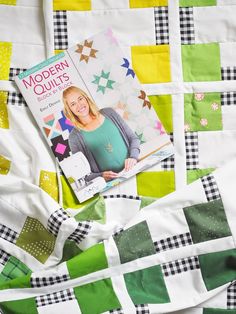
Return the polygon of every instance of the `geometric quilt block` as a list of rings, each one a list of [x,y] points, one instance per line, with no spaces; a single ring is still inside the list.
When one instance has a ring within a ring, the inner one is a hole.
[[[112,283],[110,278],[97,281],[87,284],[80,286],[74,288],[74,292],[79,304],[80,309],[83,314],[97,314],[105,312],[112,309],[120,308],[120,304],[118,299],[113,289]]]
[[[139,79],[141,83],[156,83],[169,82],[171,81],[170,58],[170,53],[168,45],[158,45],[154,46],[131,46],[132,64],[133,68]]]
[[[160,265],[147,268],[129,273],[124,274],[125,283],[129,294],[134,304],[142,304],[146,303],[151,304],[158,303],[156,304],[166,303],[170,302],[170,301],[163,276],[162,271]]]
[[[218,43],[212,43],[210,44],[203,44],[183,45],[181,46],[182,52],[183,73],[183,77],[185,82],[208,81],[221,81],[221,71],[220,52],[220,48]]]
[[[168,5],[168,1],[166,0],[147,0],[129,0],[129,7],[132,8],[140,8],[153,7],[162,6],[166,6]]]
[[[194,94],[184,94],[184,105],[185,127],[185,131],[211,131],[222,130],[222,124],[221,101],[221,97],[220,93],[198,93]]]
[[[231,236],[231,232],[228,224],[223,205],[222,201],[223,200],[220,199],[206,203],[199,204],[184,208],[183,210],[189,227],[193,242],[194,243],[198,243],[225,237]]]
[[[156,253],[149,229],[146,221],[143,221],[113,236],[115,242],[119,252],[121,263],[125,263],[142,257],[152,255]]]
[[[183,7],[202,6],[216,6],[217,4],[217,0],[180,0],[179,3],[180,6]]]
[[[68,142],[68,139],[64,140],[62,136],[62,135],[55,137],[51,139],[52,144],[51,148],[54,154],[58,159],[60,161],[61,161],[65,158],[70,156],[70,150]]]
[[[9,301],[1,302],[0,304],[1,308],[4,312],[2,313],[17,314],[27,313],[34,314],[38,314],[38,311],[37,311],[35,298],[29,298],[25,299],[17,300],[13,301]]]
[[[27,252],[33,256],[42,263],[45,263],[48,258],[54,250],[55,242],[55,237],[49,233],[41,223],[37,220],[28,216],[18,239],[17,240],[16,245],[20,247]]]
[[[24,264],[19,260],[13,256],[11,256],[7,262],[0,275],[0,281],[1,283],[7,281],[27,275],[31,273],[31,270]]]

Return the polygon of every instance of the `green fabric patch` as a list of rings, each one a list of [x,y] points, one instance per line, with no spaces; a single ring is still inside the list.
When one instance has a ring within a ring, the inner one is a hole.
[[[48,171],[42,170],[40,172],[39,185],[39,187],[45,191],[47,193],[57,202],[59,201],[59,191],[58,186],[57,173]]]
[[[11,163],[11,161],[0,155],[0,174],[5,175],[9,172]]]
[[[205,169],[200,169],[188,170],[187,173],[187,184],[189,184],[193,182],[201,177],[209,174],[215,170],[215,168],[207,168]]]
[[[121,307],[118,299],[113,289],[111,279],[104,279],[88,284],[78,287],[74,287],[74,292],[79,304],[82,314],[99,314],[107,311],[113,309],[119,308]]]
[[[8,116],[7,103],[8,93],[4,91],[0,91],[0,128],[9,129],[9,121]],[[0,58],[1,56],[1,51],[0,53]],[[0,70],[1,68],[1,63],[0,65]]]
[[[200,266],[204,282],[208,291],[230,282],[236,279],[236,249],[227,250],[200,255],[199,258]]]
[[[220,52],[220,48],[218,43],[212,43],[210,44],[205,44],[181,45],[182,52],[183,72],[184,82],[207,81],[221,81],[221,73]]]
[[[175,175],[174,171],[160,171],[158,172],[143,172],[136,175],[136,176],[138,195],[142,196],[146,196],[158,198],[162,197],[174,191],[175,191]]]
[[[26,220],[20,235],[15,244],[20,247],[27,252],[33,256],[42,263],[45,263],[46,261],[52,253],[54,249],[55,243],[55,236],[48,232],[46,228],[36,219],[29,217],[28,216]]]
[[[0,290],[12,289],[17,288],[31,288],[31,281],[30,283],[31,275],[31,270],[29,274],[28,272],[28,275],[26,275],[13,279],[9,281],[7,281],[0,283]]]
[[[236,309],[227,309],[211,308],[203,308],[203,314],[236,314]]]
[[[146,304],[144,303],[153,304],[159,304],[171,302],[170,301],[168,294],[160,265],[148,268],[125,274],[124,277],[127,289],[130,296],[134,304]]]
[[[221,101],[221,93],[197,93],[195,94],[184,94],[184,105],[185,127],[185,131],[209,131],[222,130],[223,128],[222,122]]]
[[[193,241],[193,243],[198,243],[215,239],[231,236],[231,232],[228,224],[224,209],[223,204],[221,199],[209,202],[195,205],[189,207],[185,207],[183,210],[190,230]]]
[[[143,221],[125,230],[118,234],[113,236],[115,242],[119,252],[121,263],[125,263],[142,257],[152,255],[156,253],[152,239],[149,230],[148,226],[146,221]]]
[[[92,200],[86,205],[84,207],[78,214],[73,217],[78,221],[92,220],[102,224],[105,224],[106,222],[106,208],[104,198],[101,196],[99,196]]]
[[[162,122],[165,129],[167,133],[169,133],[173,132],[172,113],[172,96],[170,95],[155,95],[153,96],[148,96],[148,97],[156,112],[159,118]]]
[[[3,283],[7,281],[12,280],[16,278],[19,278],[23,276],[27,275],[32,272],[31,271],[28,267],[19,260],[13,256],[11,256],[5,265],[5,266],[0,274],[0,283]]]
[[[107,260],[103,243],[99,244],[97,244],[88,249],[79,255],[75,257],[68,261],[67,260],[67,265],[70,276],[72,278],[80,277],[93,272],[103,269],[107,268],[108,266]]]
[[[38,314],[35,298],[27,298],[29,299],[24,299],[20,300],[12,301],[1,302],[0,304],[1,310],[2,308],[4,314],[27,314]]]
[[[83,252],[76,244],[74,241],[67,240],[64,245],[63,250],[63,254],[62,258],[60,262],[61,263],[65,261],[67,261],[80,254]]]
[[[157,200],[156,198],[148,197],[141,197],[141,201],[140,208],[141,209],[151,204]]]
[[[180,3],[180,7],[185,7],[202,6],[213,6],[217,5],[217,0],[180,0],[179,5]]]

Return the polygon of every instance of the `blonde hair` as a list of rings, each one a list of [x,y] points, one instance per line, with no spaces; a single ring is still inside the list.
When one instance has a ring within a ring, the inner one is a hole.
[[[63,110],[66,117],[71,121],[73,125],[79,129],[83,129],[85,127],[84,126],[80,121],[78,117],[72,112],[67,101],[67,97],[72,91],[76,91],[82,95],[87,101],[89,105],[89,111],[92,116],[92,117],[97,118],[99,115],[99,110],[95,103],[91,100],[91,99],[83,90],[78,87],[74,86],[71,86],[64,90],[62,95],[64,106],[64,110]]]

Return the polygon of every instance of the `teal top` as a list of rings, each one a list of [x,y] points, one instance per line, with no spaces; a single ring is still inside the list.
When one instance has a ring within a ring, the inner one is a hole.
[[[86,145],[93,155],[101,171],[112,171],[117,172],[121,171],[124,167],[124,163],[126,158],[128,158],[128,149],[119,130],[113,122],[109,119],[105,117],[104,122],[99,127],[92,131],[87,131],[81,130],[84,140]]]

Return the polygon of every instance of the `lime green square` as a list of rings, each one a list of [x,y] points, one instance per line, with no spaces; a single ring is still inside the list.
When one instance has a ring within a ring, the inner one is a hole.
[[[88,284],[78,287],[74,287],[74,292],[79,304],[82,314],[99,314],[107,311],[113,309],[120,308],[121,306],[117,297],[113,289],[111,279],[104,279]]]
[[[229,250],[221,251],[200,255],[199,258],[200,266],[203,279],[205,284],[208,291],[216,288],[232,281],[236,279],[236,249]]]
[[[42,263],[45,263],[54,250],[55,242],[56,239],[55,236],[48,232],[46,228],[41,224],[41,222],[36,219],[29,217],[27,217],[26,221],[20,234],[16,242],[16,245],[24,250],[33,256]]]
[[[107,260],[103,243],[100,243],[95,245],[78,255],[68,261],[67,262],[67,266],[70,276],[70,278],[75,278],[103,269],[107,268],[108,266]]]
[[[143,221],[129,228],[114,236],[113,237],[119,252],[121,263],[125,263],[142,257],[151,255],[156,253],[152,239],[149,230],[148,226],[146,221]]]
[[[149,96],[149,99],[163,125],[167,133],[169,133],[173,132],[172,113],[172,96],[170,95],[152,95],[154,96]]]
[[[184,94],[184,105],[185,127],[186,131],[214,131],[223,129],[222,121],[221,102],[221,93],[201,93],[197,94]]]
[[[30,314],[38,314],[35,298],[27,298],[29,299],[24,299],[20,300],[3,302],[0,303],[0,307],[3,311],[3,313],[10,314]]]
[[[138,195],[159,198],[164,196],[174,191],[175,191],[175,175],[174,171],[163,171],[155,172],[149,171],[151,172],[143,172],[136,175],[136,176]]]
[[[189,184],[195,181],[201,177],[209,174],[215,170],[215,168],[206,168],[204,169],[200,169],[188,170],[187,173],[187,184]]]
[[[130,296],[134,304],[146,304],[144,303],[153,304],[159,304],[166,303],[170,302],[170,301],[163,276],[160,265],[148,268],[125,274],[124,277],[127,289]]]
[[[217,5],[217,0],[180,0],[179,4],[181,7],[185,7],[202,6],[213,6]]]
[[[181,46],[182,52],[183,74],[184,80],[185,82],[206,81],[221,81],[221,73],[220,52],[220,48],[218,43],[211,43],[209,44],[203,44],[183,45]]]
[[[184,208],[184,212],[190,231],[193,240],[193,244],[225,237],[231,236],[231,232],[228,224],[224,209],[223,204],[221,199],[205,203],[199,204]]]

